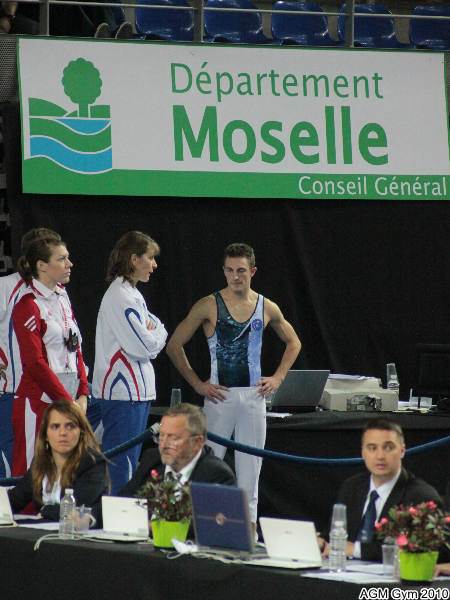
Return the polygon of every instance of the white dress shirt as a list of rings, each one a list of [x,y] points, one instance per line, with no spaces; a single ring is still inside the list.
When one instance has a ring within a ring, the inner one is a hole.
[[[172,469],[168,464],[165,467],[164,477],[166,477],[168,473],[173,473],[174,477],[178,478],[181,486],[185,484],[189,481],[191,475],[202,453],[202,448],[199,451],[187,465],[177,472]]]
[[[49,491],[49,483],[47,475],[45,475],[42,482],[42,499],[43,505],[51,505],[60,503],[61,492],[60,479],[58,478],[53,484],[52,488]]]
[[[394,478],[383,484],[378,487],[375,486],[372,475],[370,479],[370,486],[363,509],[362,516],[365,514],[370,500],[370,495],[373,490],[377,490],[378,497],[375,503],[376,513],[376,519],[378,520],[386,501],[391,493],[396,484],[401,472],[401,468]],[[361,559],[361,543],[358,541],[354,541],[353,558]]]

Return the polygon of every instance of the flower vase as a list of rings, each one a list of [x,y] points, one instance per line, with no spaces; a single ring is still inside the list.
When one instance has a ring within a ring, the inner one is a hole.
[[[433,578],[434,572],[438,557],[438,552],[434,551],[419,553],[413,553],[401,550],[399,554],[400,572],[400,578],[407,582],[422,582],[431,581]]]
[[[172,538],[174,538],[182,542],[186,540],[187,535],[190,523],[190,520],[177,521],[155,520],[151,520],[151,526],[154,546],[160,548],[173,548]]]

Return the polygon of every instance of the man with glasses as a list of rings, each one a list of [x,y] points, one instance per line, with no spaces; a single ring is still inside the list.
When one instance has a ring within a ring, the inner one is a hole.
[[[138,491],[150,478],[152,470],[156,469],[161,477],[166,477],[170,472],[179,479],[181,486],[189,481],[230,485],[236,485],[235,477],[230,467],[220,459],[216,457],[209,446],[205,446],[207,430],[205,417],[199,407],[185,403],[170,408],[161,421],[158,439],[158,452],[152,448],[144,452],[139,465],[133,476],[127,484],[120,492],[121,496],[134,497]]]

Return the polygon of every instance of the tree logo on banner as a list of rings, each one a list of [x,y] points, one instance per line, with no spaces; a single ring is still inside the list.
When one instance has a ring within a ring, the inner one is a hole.
[[[65,93],[77,108],[68,110],[56,104],[40,98],[29,98],[30,130],[30,149],[32,157],[45,157],[67,170],[83,174],[95,174],[112,170],[111,122],[109,105],[93,104],[101,94],[102,80],[99,71],[93,63],[83,58],[78,58],[70,61],[64,69],[61,82]]]

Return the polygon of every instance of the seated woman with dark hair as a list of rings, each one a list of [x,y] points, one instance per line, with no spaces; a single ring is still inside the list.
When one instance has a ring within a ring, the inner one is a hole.
[[[64,401],[56,401],[49,405],[44,414],[37,438],[34,457],[29,469],[15,487],[8,491],[13,512],[18,513],[32,501],[36,513],[40,513],[44,519],[59,521],[59,503],[67,488],[73,488],[76,505],[94,506],[99,502],[103,494],[108,493],[109,479],[106,460],[101,452],[90,425],[78,405]]]

